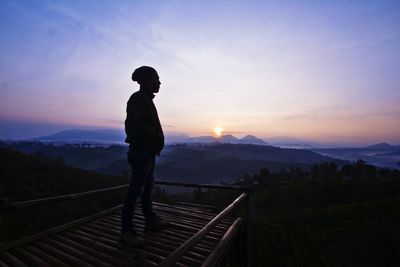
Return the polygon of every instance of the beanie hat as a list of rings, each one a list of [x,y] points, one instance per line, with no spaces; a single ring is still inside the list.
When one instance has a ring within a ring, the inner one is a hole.
[[[137,82],[141,85],[144,81],[145,82],[155,76],[158,76],[157,72],[154,68],[147,66],[142,66],[138,68],[134,70],[134,71],[132,74],[132,80]]]

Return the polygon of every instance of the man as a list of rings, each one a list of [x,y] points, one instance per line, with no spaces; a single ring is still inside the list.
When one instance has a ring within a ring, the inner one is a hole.
[[[146,66],[142,66],[134,71],[132,75],[132,80],[137,82],[140,86],[140,90],[132,94],[127,104],[127,116],[125,122],[125,131],[127,136],[125,142],[129,143],[128,157],[128,161],[131,166],[131,178],[128,190],[125,199],[122,211],[121,221],[122,227],[121,231],[120,242],[136,247],[143,247],[144,243],[142,238],[140,238],[134,228],[133,220],[134,212],[137,200],[141,196],[142,211],[145,218],[145,231],[147,232],[160,230],[168,226],[169,222],[161,219],[153,212],[152,201],[152,191],[154,183],[155,156],[159,156],[164,144],[164,136],[157,112],[156,108],[153,102],[154,94],[159,92],[160,83],[158,74],[154,68]]]

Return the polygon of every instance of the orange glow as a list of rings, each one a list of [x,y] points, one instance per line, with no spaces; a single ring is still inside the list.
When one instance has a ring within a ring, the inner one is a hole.
[[[223,128],[221,127],[216,127],[214,128],[214,132],[218,138],[219,137],[220,137],[223,131]]]

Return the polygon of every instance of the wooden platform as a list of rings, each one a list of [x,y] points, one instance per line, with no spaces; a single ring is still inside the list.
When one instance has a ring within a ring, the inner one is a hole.
[[[142,266],[156,266],[162,263],[168,256],[210,222],[218,214],[211,212],[207,208],[189,206],[185,207],[175,206],[159,203],[154,203],[154,209],[161,218],[170,220],[171,224],[168,228],[157,233],[143,234],[144,219],[141,215],[140,207],[138,207],[135,218],[137,230],[143,236],[145,243],[145,249],[134,249],[119,243],[121,206],[54,228],[42,233],[12,242],[3,247],[0,251],[0,266]],[[226,237],[227,231],[231,232],[235,223],[236,230],[241,221],[226,216],[202,238],[181,257],[175,262],[173,266],[201,266],[206,262],[210,262],[210,257],[221,255],[221,251],[215,250],[228,249],[226,242],[231,242]]]

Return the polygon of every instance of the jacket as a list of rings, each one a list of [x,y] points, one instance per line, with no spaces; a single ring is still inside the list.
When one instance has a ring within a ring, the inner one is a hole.
[[[130,144],[130,149],[148,150],[148,151],[159,155],[164,146],[164,136],[156,108],[153,102],[154,95],[146,93],[147,92],[141,90],[132,94],[127,103],[127,110],[126,108],[127,116],[125,122],[125,131],[127,136],[125,142]]]

